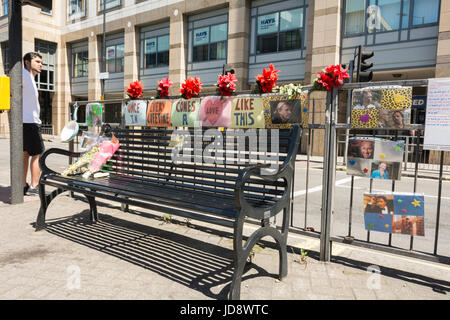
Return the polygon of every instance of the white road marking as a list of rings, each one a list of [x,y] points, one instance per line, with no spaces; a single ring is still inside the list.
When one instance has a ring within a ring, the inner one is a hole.
[[[382,189],[372,189],[372,192],[385,192],[388,190]],[[424,197],[433,198],[438,198],[438,196],[430,195],[428,195],[424,194]],[[365,190],[368,188],[360,187],[354,187],[355,190]],[[441,200],[442,199],[450,200],[450,197],[447,197],[441,196]],[[350,189],[352,187],[350,186],[339,186],[342,188],[346,188]],[[422,192],[418,192],[416,193],[420,193]]]
[[[294,198],[302,195],[306,194],[306,191],[308,191],[308,195],[310,193],[317,192],[322,190],[322,185],[317,186],[312,188],[307,189],[309,190],[301,190],[294,192]],[[347,183],[351,181],[351,177],[349,177],[336,181],[335,185],[337,186],[340,185]],[[355,180],[360,179],[362,178],[360,177],[354,177]]]

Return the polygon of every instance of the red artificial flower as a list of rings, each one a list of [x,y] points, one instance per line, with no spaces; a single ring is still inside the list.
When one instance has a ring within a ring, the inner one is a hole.
[[[200,92],[202,88],[202,83],[199,78],[195,77],[196,78],[188,78],[183,82],[181,86],[180,91],[181,94],[184,99],[190,99],[193,97],[197,97]]]
[[[169,89],[173,84],[173,83],[167,76],[165,79],[158,81],[158,85],[157,92],[158,90],[157,98],[165,98],[169,96]]]
[[[264,67],[263,69],[263,73],[261,76],[260,74],[256,76],[256,81],[258,85],[261,92],[270,93],[272,92],[272,89],[275,85],[278,79],[278,74],[279,70],[274,70],[274,66],[271,62],[267,71]]]
[[[349,74],[347,73],[347,69],[343,69],[341,65],[330,65],[318,73],[317,84],[318,82],[320,89],[324,89],[329,92],[333,87],[341,87],[344,83],[345,79],[349,78]]]
[[[143,93],[143,84],[139,81],[135,81],[130,83],[126,91],[130,98],[138,98],[142,97]]]
[[[221,96],[231,96],[234,91],[236,90],[236,86],[235,82],[239,81],[235,78],[235,75],[231,73],[227,73],[227,75],[218,75],[219,79],[217,82],[217,89]]]

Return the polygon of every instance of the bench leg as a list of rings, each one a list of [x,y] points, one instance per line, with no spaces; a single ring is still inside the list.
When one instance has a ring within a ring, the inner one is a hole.
[[[85,195],[88,200],[90,207],[90,213],[91,221],[99,221],[97,208],[95,198],[96,197]]]
[[[47,207],[48,207],[45,194],[45,185],[40,183],[39,186],[39,193],[41,205],[39,211],[36,223],[36,231],[42,230],[45,226],[45,219]]]
[[[45,185],[41,183],[39,185],[39,193],[41,205],[39,211],[36,222],[36,230],[34,231],[39,231],[45,228],[45,222],[46,212],[51,201],[57,196],[65,191],[64,189],[59,188],[55,190],[50,194],[46,196],[45,189]]]
[[[287,244],[288,232],[290,220],[291,210],[290,204],[287,208],[283,209],[283,220],[281,233],[278,231],[278,238],[277,242],[279,246],[279,279],[281,280],[286,277],[288,272],[287,253]]]
[[[243,249],[242,244],[243,236],[243,227],[244,221],[243,214],[239,214],[239,216],[235,222],[234,231],[233,247],[234,255],[234,271],[232,281],[230,286],[229,299],[232,300],[239,300],[240,298],[241,280],[243,272],[247,259],[248,258],[243,256]]]
[[[289,206],[283,210],[283,219],[282,232],[278,231],[275,227],[271,227],[267,224],[252,233],[243,246],[242,245],[243,218],[238,218],[235,223],[234,244],[234,271],[230,289],[230,293],[229,298],[232,300],[240,299],[241,280],[246,263],[251,251],[258,241],[267,236],[271,236],[277,243],[279,251],[279,279],[281,280],[288,274],[287,251],[287,240],[290,217],[290,206]]]

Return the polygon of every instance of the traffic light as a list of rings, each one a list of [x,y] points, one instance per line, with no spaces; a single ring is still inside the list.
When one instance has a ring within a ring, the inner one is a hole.
[[[52,0],[22,0],[22,5],[29,5],[37,7],[45,11],[49,11],[52,10]]]
[[[222,75],[225,75],[229,73],[231,74],[235,74],[235,70],[230,66],[232,65],[226,64],[223,65],[223,70]]]
[[[364,51],[364,47],[360,46],[358,47],[357,62],[357,77],[356,81],[359,82],[368,82],[372,80],[373,76],[373,71],[369,70],[369,69],[373,67],[373,63],[371,62],[366,62],[365,60],[369,59],[374,56],[374,52],[372,51]]]

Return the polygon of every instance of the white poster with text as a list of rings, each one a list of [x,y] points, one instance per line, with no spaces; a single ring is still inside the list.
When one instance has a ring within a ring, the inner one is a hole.
[[[439,150],[450,151],[450,78],[443,78],[441,79],[429,79],[428,84],[428,91],[424,141],[424,150]]]

